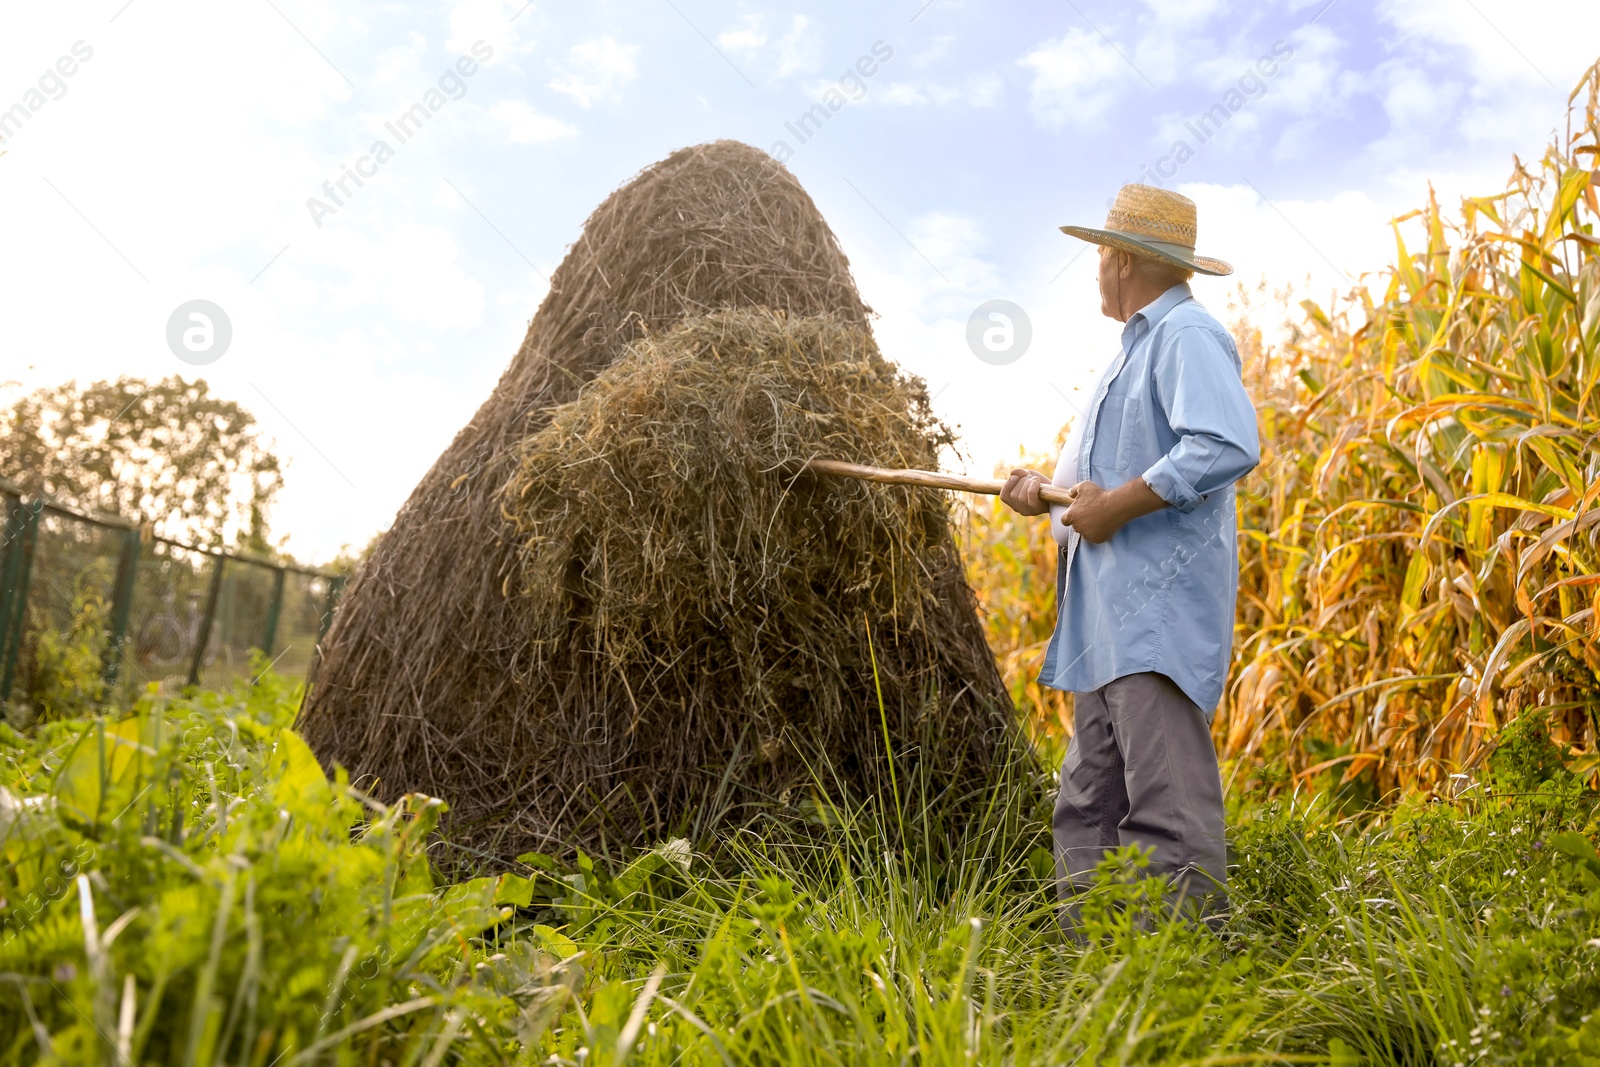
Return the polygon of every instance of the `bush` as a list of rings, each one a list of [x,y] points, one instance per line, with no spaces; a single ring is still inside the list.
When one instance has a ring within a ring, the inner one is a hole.
[[[13,699],[6,710],[13,725],[24,729],[39,721],[52,721],[94,714],[105,697],[102,656],[108,607],[94,583],[80,575],[73,593],[68,624],[61,631],[42,626],[28,628],[21,659],[31,667],[24,673],[19,699]]]

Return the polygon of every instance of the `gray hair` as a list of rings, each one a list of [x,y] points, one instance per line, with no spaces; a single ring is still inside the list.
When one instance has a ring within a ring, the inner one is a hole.
[[[1164,289],[1190,281],[1193,276],[1193,271],[1154,257],[1121,252],[1120,254],[1129,256],[1134,273],[1143,277],[1148,281],[1161,285]]]

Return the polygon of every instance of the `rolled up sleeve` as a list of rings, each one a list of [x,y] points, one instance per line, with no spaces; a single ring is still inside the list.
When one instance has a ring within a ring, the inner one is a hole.
[[[1156,398],[1179,441],[1170,451],[1145,471],[1142,478],[1165,503],[1183,512],[1194,510],[1206,496],[1241,479],[1260,462],[1255,410],[1241,380],[1239,359],[1231,343],[1205,327],[1189,326],[1171,334],[1154,354],[1153,375]]]

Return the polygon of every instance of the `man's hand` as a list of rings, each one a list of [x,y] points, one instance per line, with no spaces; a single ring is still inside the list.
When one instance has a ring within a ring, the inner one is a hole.
[[[1075,498],[1061,518],[1062,523],[1076,530],[1083,539],[1094,544],[1106,543],[1128,521],[1168,506],[1142,479],[1136,477],[1115,490],[1106,490],[1091,481],[1079,482],[1068,490]]]
[[[1040,489],[1051,482],[1050,478],[1038,472],[1022,468],[1012,470],[1000,494],[1001,501],[1021,515],[1034,516],[1047,513],[1050,505],[1040,499]]]

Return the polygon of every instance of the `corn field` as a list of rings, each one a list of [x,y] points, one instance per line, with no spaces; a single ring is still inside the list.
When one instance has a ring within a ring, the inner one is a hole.
[[[1600,588],[1600,451],[1600,359],[1600,244],[1595,180],[1600,150],[1600,71],[1594,70],[1573,94],[1568,133],[1535,164],[1517,163],[1503,192],[1466,199],[1452,215],[1436,202],[1395,220],[1395,262],[1331,311],[1306,301],[1286,340],[1273,344],[1246,318],[1234,328],[1260,418],[1263,464],[1239,487],[1241,577],[1231,682],[1214,726],[1220,750],[1239,774],[1286,788],[1321,775],[1369,800],[1402,789],[1442,792],[1481,763],[1499,727],[1518,715],[1547,715],[1553,736],[1575,751],[1574,769],[1595,771],[1600,662],[1595,614]],[[1065,725],[1065,699],[1034,682],[1054,620],[1053,542],[1040,522],[1018,519],[993,500],[970,502],[968,566],[988,610],[989,635],[1017,697],[1045,730]],[[1426,243],[1408,247],[1402,224],[1420,222]],[[1259,311],[1259,296],[1241,292],[1237,312]]]

